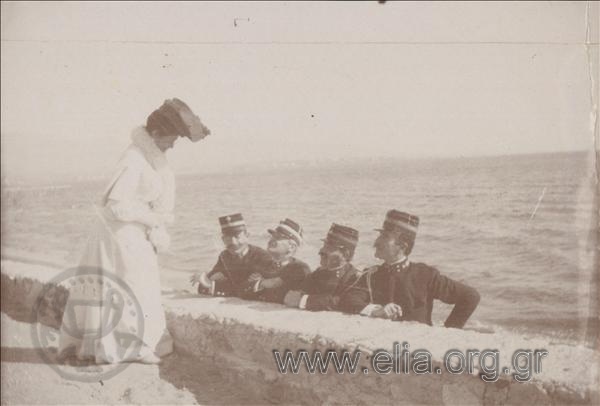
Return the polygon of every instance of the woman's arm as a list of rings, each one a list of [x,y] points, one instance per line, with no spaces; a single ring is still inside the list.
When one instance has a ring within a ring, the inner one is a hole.
[[[141,179],[142,171],[138,165],[132,164],[124,167],[116,177],[106,195],[105,204],[115,219],[125,222],[137,222],[151,228],[156,227],[162,224],[161,216],[150,208],[150,205],[137,199],[136,193]]]
[[[106,205],[106,206],[117,220],[125,222],[136,222],[144,225],[150,228],[159,227],[162,223],[160,217],[160,215],[154,212],[145,204],[141,202],[122,200],[118,201],[110,199]]]

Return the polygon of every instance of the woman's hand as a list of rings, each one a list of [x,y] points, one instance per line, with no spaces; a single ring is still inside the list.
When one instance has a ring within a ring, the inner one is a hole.
[[[158,225],[160,226],[153,227],[149,230],[148,235],[149,240],[155,248],[156,252],[163,252],[168,251],[170,245],[171,239],[170,241],[170,236],[163,225]]]
[[[141,224],[150,229],[158,227],[164,223],[160,214],[152,210],[148,204],[131,199],[121,200],[108,199],[105,207],[113,218],[116,220],[124,222],[136,222]]]
[[[172,224],[174,220],[174,214],[170,211],[165,208],[159,200],[151,201],[149,205],[152,211],[158,219],[160,223],[165,224]]]

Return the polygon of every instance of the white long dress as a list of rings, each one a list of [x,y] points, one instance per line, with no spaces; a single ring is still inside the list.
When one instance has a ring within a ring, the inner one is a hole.
[[[89,267],[99,270],[99,276],[75,278],[69,287],[69,298],[66,305],[59,338],[59,356],[73,355],[80,359],[91,358],[98,363],[113,363],[134,361],[152,353],[159,357],[172,352],[172,340],[166,328],[166,322],[161,300],[159,273],[156,249],[148,236],[150,220],[157,221],[165,234],[164,225],[172,221],[174,202],[174,178],[163,153],[155,144],[144,128],[140,127],[133,132],[131,145],[124,153],[96,211],[98,218],[81,260],[78,272]]]

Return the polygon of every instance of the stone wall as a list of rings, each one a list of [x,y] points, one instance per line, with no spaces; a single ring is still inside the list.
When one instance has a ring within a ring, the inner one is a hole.
[[[211,363],[232,385],[232,391],[250,391],[272,403],[415,404],[523,405],[544,404],[599,404],[598,389],[598,353],[582,346],[553,344],[547,339],[495,333],[489,334],[409,323],[401,323],[328,312],[306,312],[272,304],[244,301],[233,298],[217,298],[203,297],[185,292],[169,292],[162,297],[169,329],[175,340],[176,351],[190,358],[212,359]],[[502,375],[496,383],[485,383],[476,373],[456,375],[446,372],[442,363],[445,354],[450,348],[464,352],[468,349],[494,349],[500,351],[500,366],[510,366],[512,354],[519,349],[545,349],[550,353],[543,361],[542,372],[526,383],[518,383],[509,375]],[[31,266],[9,261],[2,261],[2,311],[19,320],[30,321],[33,304],[49,278],[47,268],[42,278]],[[306,350],[361,351],[360,365],[355,374],[336,374],[332,368],[325,374],[311,374],[301,367],[299,374],[279,374],[273,353],[274,349],[280,352]],[[379,348],[391,352],[395,342],[410,344],[409,351],[424,349],[432,354],[433,368],[441,368],[442,374],[393,373],[379,376],[372,369],[369,356]],[[66,299],[65,290],[58,286],[45,305],[54,309],[53,315],[45,323],[56,326]]]

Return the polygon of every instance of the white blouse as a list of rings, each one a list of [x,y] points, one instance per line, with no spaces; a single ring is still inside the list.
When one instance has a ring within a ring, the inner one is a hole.
[[[174,176],[167,163],[163,152],[155,144],[143,127],[135,130],[132,136],[133,142],[123,155],[104,195],[103,206],[109,210],[114,219],[125,222],[138,222],[150,227],[171,223],[173,219],[174,193]]]

